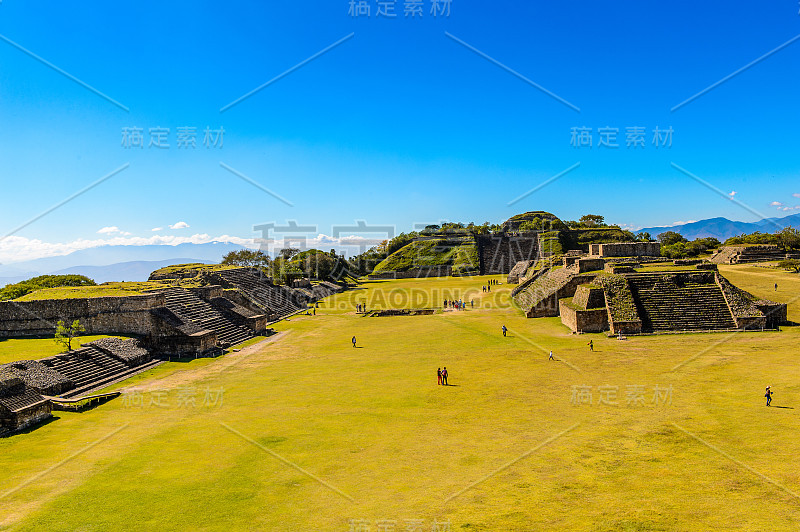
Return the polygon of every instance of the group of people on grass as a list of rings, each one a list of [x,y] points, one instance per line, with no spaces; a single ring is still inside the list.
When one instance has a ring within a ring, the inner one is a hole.
[[[358,304],[356,305],[357,309],[357,313],[366,313],[366,308],[365,304]]]
[[[447,380],[448,378],[448,372],[446,367],[437,369],[438,385],[443,385],[447,386],[448,384]]]
[[[489,280],[487,285],[482,286],[482,291],[485,292],[491,292],[491,286],[494,285],[499,285],[499,281],[495,280]]]
[[[444,308],[451,308],[457,310],[462,310],[466,307],[466,303],[462,299],[456,300],[452,300],[444,299]],[[474,299],[470,303],[471,307],[475,308],[474,307]]]

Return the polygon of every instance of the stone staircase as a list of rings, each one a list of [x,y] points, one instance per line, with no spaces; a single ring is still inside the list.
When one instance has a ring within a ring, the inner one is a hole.
[[[261,275],[255,270],[247,268],[223,270],[218,273],[224,280],[248,295],[252,299],[271,314],[275,314],[279,319],[306,308],[306,303],[312,299],[307,295],[301,295],[295,290],[282,286],[274,286],[266,277]]]
[[[724,246],[716,253],[709,258],[709,261],[718,264],[739,264],[757,262],[765,262],[778,260],[782,260],[786,257],[786,253],[776,246],[770,245],[755,245],[753,246]]]
[[[232,321],[215,309],[208,303],[186,290],[178,287],[163,290],[166,301],[165,306],[175,314],[205,329],[213,330],[217,336],[217,343],[224,345],[235,345],[255,336],[253,331]]]
[[[558,268],[560,269],[551,270],[546,274],[536,278],[533,282],[524,286],[520,291],[515,293],[512,291],[514,299],[522,309],[527,310],[535,306],[540,302],[555,294],[561,289],[577,274],[577,270],[572,268]]]
[[[162,361],[154,360],[133,368],[127,364],[111,355],[93,346],[88,345],[72,352],[40,360],[40,362],[62,375],[74,383],[75,387],[62,394],[63,397],[73,397],[93,389],[113,383],[160,364]]]
[[[736,323],[719,286],[715,283],[686,282],[674,283],[662,278],[654,282],[652,275],[626,275],[638,307],[639,316],[642,321],[642,330],[647,331],[720,330],[736,328]]]

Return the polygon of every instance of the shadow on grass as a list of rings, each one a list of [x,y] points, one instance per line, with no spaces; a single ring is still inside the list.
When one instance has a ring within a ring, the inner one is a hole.
[[[794,407],[785,406],[769,405],[774,408],[789,409],[794,409]]]
[[[20,431],[8,432],[0,434],[0,438],[8,438],[19,435],[28,434],[36,430],[56,421],[60,419],[60,417],[53,415],[52,417],[48,418],[28,427]]]

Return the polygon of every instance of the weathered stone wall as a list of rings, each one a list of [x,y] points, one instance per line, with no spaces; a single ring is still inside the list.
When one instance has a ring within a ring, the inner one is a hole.
[[[635,272],[635,268],[641,265],[623,264],[618,264],[610,262],[607,262],[604,267],[604,271],[608,273],[616,274],[627,273],[631,273]]]
[[[165,305],[165,298],[162,293],[149,294],[123,297],[109,297],[62,299],[16,302],[0,302],[0,337],[33,336],[46,336],[54,334],[56,323],[60,320],[70,323],[78,318],[88,334],[116,334],[147,335],[152,333],[154,324],[150,309]]]
[[[209,301],[214,298],[222,297],[223,293],[223,288],[219,285],[207,285],[209,286],[195,287],[191,287],[187,288],[188,291],[197,297],[206,301]]]
[[[516,263],[521,261],[536,260],[539,256],[539,247],[538,232],[528,232],[516,234],[504,234],[482,235],[477,237],[480,271],[481,275],[494,274],[508,274]]]
[[[661,244],[656,242],[624,242],[618,243],[594,244],[590,245],[590,254],[603,257],[630,257],[661,256]]]
[[[559,300],[559,311],[562,323],[571,329],[573,333],[588,332],[600,332],[608,330],[608,316],[606,308],[587,310],[582,310],[578,308],[573,304],[573,300],[569,298]]]
[[[781,325],[787,324],[789,323],[788,319],[787,304],[777,303],[764,300],[760,300],[755,302],[756,307],[765,315],[765,328],[776,328]]]
[[[577,263],[579,273],[583,273],[591,271],[603,270],[606,262],[602,259],[592,258],[580,258],[576,261]]]
[[[527,318],[548,317],[554,317],[559,315],[559,300],[566,297],[570,298],[574,296],[576,290],[579,285],[588,283],[594,280],[596,276],[590,275],[580,275],[570,279],[558,288],[537,301],[526,313]]]
[[[254,312],[244,307],[238,305],[226,298],[222,297],[218,297],[208,301],[214,308],[235,323],[242,325],[252,330],[257,334],[263,334],[266,329],[267,317],[263,314]]]
[[[20,431],[37,424],[51,417],[52,417],[52,402],[48,400],[16,412],[12,412],[0,410],[0,426],[11,431]]]
[[[605,308],[606,306],[603,289],[599,286],[585,285],[580,285],[576,290],[573,300],[573,304],[577,307],[584,310],[591,309]]]
[[[223,290],[222,296],[236,304],[258,314],[264,314],[268,322],[273,321],[278,319],[277,314],[268,309],[265,309],[249,297],[243,292],[238,289],[230,289],[228,290]]]

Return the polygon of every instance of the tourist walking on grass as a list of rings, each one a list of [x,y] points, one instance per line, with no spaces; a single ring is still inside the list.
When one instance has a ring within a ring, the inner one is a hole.
[[[354,349],[356,346],[356,336],[353,336],[352,339],[352,345]]]
[[[594,341],[590,340],[587,345],[589,346],[590,353],[591,352],[593,352],[593,342]]]
[[[773,392],[771,390],[770,386],[767,386],[765,395],[766,399],[766,406],[770,406]]]
[[[508,328],[504,325],[502,327],[502,333],[504,337],[506,337]]]
[[[437,368],[437,371],[438,385],[442,385],[442,372],[441,368]]]
[[[549,359],[547,360],[555,360],[553,354],[552,349],[549,353]]]
[[[442,377],[443,385],[447,386],[448,384],[447,380],[448,378],[448,374],[447,369],[445,366],[442,371]]]

